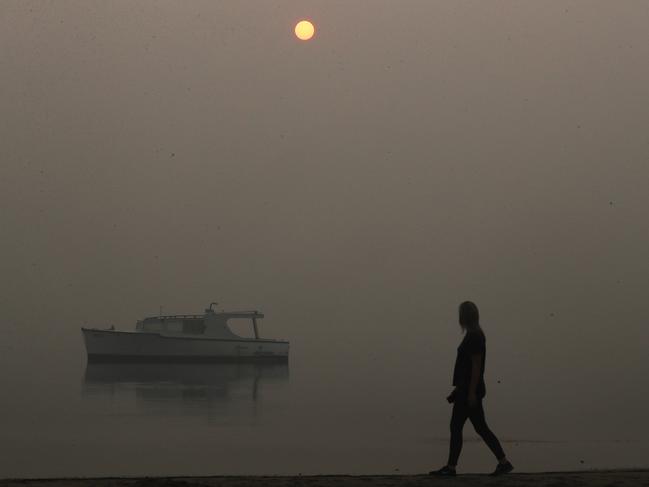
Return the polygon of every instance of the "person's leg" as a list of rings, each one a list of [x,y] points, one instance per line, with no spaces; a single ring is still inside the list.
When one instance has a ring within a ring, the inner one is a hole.
[[[451,433],[450,442],[448,464],[449,467],[455,468],[461,452],[463,443],[462,430],[468,416],[468,407],[463,401],[456,401],[453,406],[452,416],[450,424],[450,431]]]
[[[480,435],[492,452],[501,463],[507,462],[506,456],[502,448],[500,443],[494,433],[489,429],[487,425],[481,399],[477,405],[469,410],[469,418],[474,427],[476,432]]]

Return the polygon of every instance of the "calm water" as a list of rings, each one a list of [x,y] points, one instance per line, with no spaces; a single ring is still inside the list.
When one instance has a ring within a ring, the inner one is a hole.
[[[407,354],[396,343],[376,342],[375,352],[355,353],[354,342],[328,351],[314,342],[294,342],[290,365],[128,365],[86,364],[80,337],[31,342],[16,335],[14,345],[5,344],[1,371],[4,387],[1,414],[0,477],[202,474],[292,474],[420,472],[441,464],[446,457],[450,407],[444,402],[454,350],[437,350],[434,344],[412,341]],[[580,369],[562,369],[560,353],[550,358],[544,350],[527,350],[527,359],[518,367],[506,367],[514,354],[494,344],[488,362],[487,416],[516,466],[525,471],[581,468],[646,466],[647,424],[635,421],[648,405],[637,387],[637,378],[605,366],[605,358],[600,357],[598,366]],[[465,449],[460,463],[465,471],[483,471],[492,468],[491,455],[467,424]],[[603,405],[611,402],[611,396],[618,396],[621,414]],[[630,348],[631,360],[641,357],[641,348]],[[558,393],[550,395],[548,384]]]

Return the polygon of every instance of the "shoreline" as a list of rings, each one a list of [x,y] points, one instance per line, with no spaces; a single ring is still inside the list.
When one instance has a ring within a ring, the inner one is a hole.
[[[317,487],[350,486],[358,485],[388,487],[406,485],[410,487],[427,486],[432,484],[486,486],[498,485],[525,486],[559,486],[584,485],[600,487],[612,485],[621,486],[649,486],[649,469],[617,469],[532,473],[513,473],[497,477],[491,477],[487,474],[460,474],[453,478],[442,478],[432,477],[425,474],[409,475],[347,475],[247,476],[184,476],[162,477],[109,477],[91,478],[85,477],[26,479],[0,479],[0,487],[16,487],[20,486],[45,487],[176,487],[242,487],[251,486],[292,487],[302,486]]]

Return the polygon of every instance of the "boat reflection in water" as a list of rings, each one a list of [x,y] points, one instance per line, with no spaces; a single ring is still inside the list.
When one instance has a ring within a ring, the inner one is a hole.
[[[133,404],[133,397],[137,409],[143,409],[148,413],[167,415],[206,415],[210,420],[227,419],[229,411],[239,417],[247,411],[256,416],[262,396],[270,390],[287,383],[289,375],[288,363],[234,363],[212,364],[171,363],[88,363],[85,371],[83,394],[85,398],[111,398],[112,410],[118,400],[117,407],[125,413]]]

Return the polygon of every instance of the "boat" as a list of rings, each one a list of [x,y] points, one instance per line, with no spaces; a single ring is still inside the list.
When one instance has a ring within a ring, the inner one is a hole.
[[[134,331],[121,331],[113,329],[81,328],[89,362],[224,362],[253,361],[288,362],[289,342],[285,340],[260,338],[257,322],[265,316],[257,311],[217,311],[212,308],[218,303],[211,303],[203,314],[158,316],[145,318],[137,322]],[[234,334],[228,325],[230,319],[250,319],[254,337],[244,337]]]

